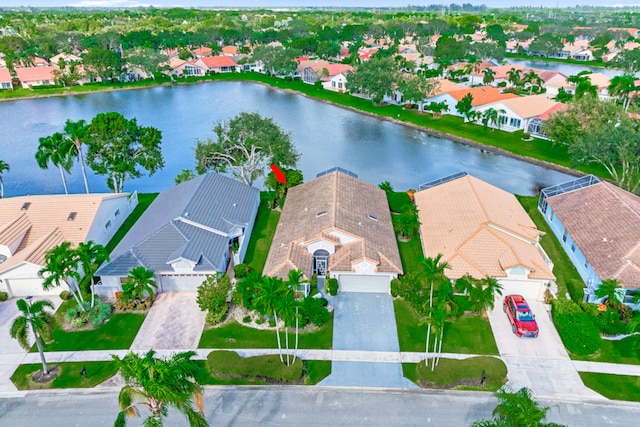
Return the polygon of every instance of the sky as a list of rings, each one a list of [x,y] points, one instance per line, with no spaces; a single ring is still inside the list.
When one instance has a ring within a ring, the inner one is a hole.
[[[171,7],[175,6],[188,7],[206,6],[211,7],[269,7],[316,6],[383,7],[387,6],[396,7],[403,7],[409,5],[422,5],[454,3],[458,4],[469,3],[476,5],[484,4],[490,7],[498,7],[521,6],[566,7],[579,5],[606,5],[611,6],[640,5],[640,0],[520,0],[466,0],[462,1],[454,0],[435,0],[431,1],[409,0],[0,0],[0,6],[37,6],[44,7],[65,6],[88,7],[125,7],[144,6]]]

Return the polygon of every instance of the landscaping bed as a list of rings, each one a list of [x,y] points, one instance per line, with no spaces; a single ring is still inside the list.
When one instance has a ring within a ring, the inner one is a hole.
[[[585,372],[579,372],[580,377],[586,386],[609,399],[640,402],[640,377],[636,376],[619,375]]]
[[[570,354],[572,359],[599,362],[640,365],[640,335],[634,335],[621,340],[610,340],[602,339],[600,349],[593,354],[583,355]]]
[[[405,376],[423,388],[476,390],[496,392],[507,380],[507,369],[504,363],[499,359],[491,357],[473,357],[465,360],[445,359],[441,358],[432,373],[430,360],[427,367],[424,361],[417,364],[407,363],[403,364],[403,371]],[[480,384],[483,370],[487,374],[483,385]]]
[[[117,365],[113,362],[75,362],[53,363],[47,364],[50,370],[58,370],[57,375],[53,381],[42,383],[33,381],[33,375],[42,369],[42,363],[32,364],[23,364],[18,367],[11,377],[12,381],[17,388],[21,390],[43,389],[80,388],[92,388],[110,378],[117,373]],[[80,373],[86,367],[86,377]]]

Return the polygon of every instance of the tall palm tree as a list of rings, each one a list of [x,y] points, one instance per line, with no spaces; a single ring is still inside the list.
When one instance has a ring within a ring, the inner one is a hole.
[[[126,294],[129,298],[134,299],[144,300],[146,295],[150,296],[155,294],[155,289],[157,289],[157,285],[154,278],[154,272],[143,266],[139,266],[130,270],[128,276],[128,281],[123,284],[123,294]]]
[[[516,426],[529,427],[560,426],[556,423],[542,423],[550,407],[544,407],[532,399],[531,391],[525,387],[522,388],[516,392],[512,392],[507,386],[503,386],[496,393],[499,402],[493,412],[493,420],[481,420],[473,423],[471,427]]]
[[[507,72],[508,80],[514,88],[515,87],[519,86],[521,83],[521,75],[522,71],[519,69],[512,68]]]
[[[630,94],[633,92],[638,90],[638,88],[635,84],[635,77],[626,74],[621,76],[616,76],[612,78],[608,89],[610,94],[622,100],[625,111],[629,111],[628,110],[630,103]]]
[[[433,258],[430,257],[419,259],[420,269],[419,275],[430,285],[428,320],[428,324],[426,342],[426,359],[428,359],[431,328],[431,316],[433,309],[433,295],[434,285],[436,281],[444,280],[448,280],[444,274],[445,269],[451,269],[450,265],[446,262],[440,262],[444,254],[439,254]]]
[[[490,68],[487,68],[483,70],[483,82],[485,85],[489,85],[494,82],[496,72]]]
[[[0,160],[0,198],[4,198],[4,192],[3,177],[3,173],[6,172],[10,171],[10,165],[6,162],[2,160]]]
[[[54,319],[52,314],[45,310],[47,308],[54,310],[53,304],[47,300],[41,300],[37,301],[32,304],[20,298],[16,303],[19,310],[19,315],[13,322],[10,329],[10,336],[18,341],[21,347],[28,351],[31,347],[28,341],[28,336],[29,330],[32,330],[41,360],[44,374],[49,374],[49,370],[44,356],[42,338],[46,342],[52,340]]]
[[[68,120],[65,123],[63,137],[71,143],[76,153],[81,167],[86,193],[89,193],[89,188],[85,164],[82,147],[83,143],[83,139],[86,133],[88,126],[84,120],[80,120],[75,122]]]
[[[256,290],[256,294],[253,300],[254,308],[260,313],[264,315],[270,316],[273,314],[276,330],[277,343],[280,357],[280,361],[284,363],[278,325],[278,317],[277,310],[281,308],[282,295],[285,287],[282,279],[274,277],[265,276],[260,283],[258,283]]]
[[[294,270],[290,270],[288,274],[288,280],[289,284],[292,289],[297,290],[303,275],[302,271],[299,268]],[[300,304],[298,300],[294,300],[295,302],[295,326],[296,330],[295,335],[295,343],[293,363],[295,363],[299,342],[299,310]]]
[[[470,304],[473,311],[479,314],[483,313],[486,309],[493,309],[495,305],[495,295],[502,295],[502,286],[495,278],[487,277],[481,280],[476,281],[469,295]]]
[[[39,138],[39,145],[35,155],[38,166],[42,169],[48,169],[49,162],[59,168],[65,192],[67,194],[69,193],[65,175],[65,171],[70,172],[72,161],[73,144],[65,138],[60,133],[56,133],[50,136]]]
[[[147,407],[150,413],[144,421],[144,425],[150,427],[161,427],[169,407],[173,407],[185,415],[191,427],[207,427],[208,423],[203,413],[202,399],[204,392],[198,381],[200,368],[191,358],[196,354],[192,351],[184,352],[175,354],[168,358],[156,358],[154,350],[149,350],[145,355],[141,356],[131,352],[121,359],[116,355],[111,356],[119,369],[125,383],[119,394],[118,403],[121,410],[118,414],[114,426],[119,427],[126,426],[127,417],[140,416],[137,405],[143,405]],[[192,406],[195,400],[197,410]]]
[[[613,307],[619,306],[622,302],[624,297],[624,291],[621,287],[619,281],[616,279],[605,279],[599,284],[598,288],[594,291],[595,296],[599,299],[604,298],[609,305]]]
[[[82,267],[83,271],[85,277],[89,277],[90,281],[91,297],[91,306],[95,306],[95,290],[94,277],[95,273],[101,264],[109,260],[109,254],[104,246],[99,244],[95,244],[91,239],[85,243],[83,242],[79,243],[76,249],[77,258]]]
[[[37,273],[44,278],[43,283],[44,290],[66,284],[71,292],[80,308],[85,311],[82,302],[84,301],[78,285],[80,278],[78,271],[78,260],[76,252],[71,246],[70,242],[62,242],[61,244],[45,252],[45,266]]]

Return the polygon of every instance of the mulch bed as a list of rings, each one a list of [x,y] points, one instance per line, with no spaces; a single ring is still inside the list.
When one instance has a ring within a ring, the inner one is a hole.
[[[41,384],[51,383],[60,373],[61,369],[59,365],[55,365],[50,367],[49,374],[44,374],[44,371],[40,370],[33,374],[31,380],[36,383]]]

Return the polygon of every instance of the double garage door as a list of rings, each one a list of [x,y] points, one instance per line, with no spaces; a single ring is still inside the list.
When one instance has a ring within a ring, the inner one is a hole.
[[[389,276],[373,275],[339,275],[338,279],[339,281],[339,292],[358,292],[381,293],[390,294],[390,283],[391,277]]]
[[[10,279],[5,279],[11,297],[23,297],[31,295],[33,296],[52,295],[59,295],[63,290],[68,289],[66,285],[56,287],[52,287],[45,291],[42,286],[43,280],[39,278],[12,278]]]
[[[158,292],[195,292],[207,277],[203,275],[162,275],[158,277]]]

